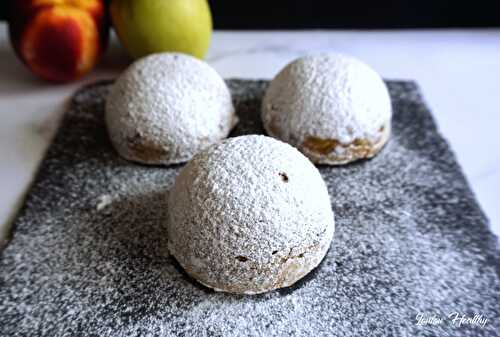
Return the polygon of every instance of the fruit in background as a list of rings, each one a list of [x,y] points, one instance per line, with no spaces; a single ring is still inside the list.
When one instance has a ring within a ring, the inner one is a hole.
[[[207,0],[111,0],[110,11],[112,22],[120,40],[132,57],[138,58],[152,53],[170,51],[182,52],[201,58],[205,56],[210,43],[212,28],[212,21],[210,9]]]
[[[17,0],[12,2],[12,8],[9,24],[10,39],[17,54],[32,72],[47,80],[57,82],[67,82],[78,78],[85,74],[94,67],[107,44],[109,29],[106,17],[105,3],[101,0]]]

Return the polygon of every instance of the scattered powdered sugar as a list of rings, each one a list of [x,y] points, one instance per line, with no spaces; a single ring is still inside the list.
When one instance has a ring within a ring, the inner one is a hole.
[[[101,211],[111,204],[112,200],[112,198],[110,195],[104,194],[106,195],[102,195],[98,198],[98,202],[96,206],[97,211]]]
[[[109,84],[93,85],[78,92],[57,136],[41,166],[35,182],[15,223],[12,240],[0,255],[0,335],[10,336],[323,336],[496,336],[500,330],[500,311],[499,250],[494,236],[447,144],[440,135],[414,84],[407,82],[388,82],[394,106],[393,136],[382,152],[371,160],[340,167],[319,166],[328,189],[336,219],[335,240],[320,266],[292,287],[259,295],[247,296],[218,293],[201,286],[188,277],[167,251],[167,195],[181,166],[147,167],[124,161],[114,151],[107,137],[103,117],[103,101]],[[229,81],[241,121],[232,135],[263,133],[258,111],[266,82]],[[416,324],[418,313],[447,315],[452,312],[483,315],[490,320],[483,328],[471,325],[454,326],[446,324],[420,326]],[[95,203],[103,194],[112,196],[111,203],[100,213]]]

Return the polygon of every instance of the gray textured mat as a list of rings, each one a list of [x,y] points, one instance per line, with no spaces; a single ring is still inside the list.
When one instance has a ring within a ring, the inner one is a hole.
[[[0,336],[357,336],[496,336],[500,328],[500,252],[497,243],[448,146],[439,134],[415,84],[408,82],[388,82],[394,106],[393,136],[386,148],[375,159],[341,167],[320,167],[331,195],[337,222],[335,238],[327,257],[314,273],[292,288],[251,297],[215,293],[198,285],[184,275],[164,249],[166,237],[163,221],[166,213],[165,194],[181,166],[163,168],[141,166],[121,160],[111,148],[103,122],[103,98],[109,88],[105,82],[79,90],[41,167],[34,184],[16,221],[12,240],[0,255]],[[258,111],[265,82],[232,80],[231,85],[242,121],[233,134],[262,133]],[[479,321],[454,322],[446,316],[455,312],[472,318],[476,314],[488,320],[483,327]],[[416,316],[443,318],[442,323],[418,325]]]

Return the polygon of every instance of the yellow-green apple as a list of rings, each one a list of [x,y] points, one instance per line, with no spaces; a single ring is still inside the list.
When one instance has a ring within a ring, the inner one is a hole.
[[[199,58],[203,58],[207,52],[210,42],[212,30],[212,19],[210,9],[207,0],[111,0],[110,12],[113,25],[121,42],[133,58],[138,58],[152,53],[170,51],[175,51],[193,55]]]
[[[57,82],[66,82],[79,78],[93,68],[107,45],[109,26],[107,22],[106,7],[103,0],[16,0],[12,2],[9,24],[10,39],[17,54],[32,72],[47,80]]]

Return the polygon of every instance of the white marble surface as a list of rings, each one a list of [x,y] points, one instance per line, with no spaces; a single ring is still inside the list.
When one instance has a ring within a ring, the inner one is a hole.
[[[271,78],[289,61],[303,54],[330,51],[337,51],[351,54],[367,62],[386,78],[417,80],[438,122],[441,131],[449,141],[496,233],[500,235],[500,138],[497,134],[500,127],[500,30],[486,30],[361,32],[357,31],[254,32],[216,32],[207,59],[224,77]],[[0,126],[0,238],[5,237],[12,220],[57,126],[57,122],[71,93],[82,84],[98,79],[114,77],[127,65],[126,57],[115,39],[98,69],[81,81],[67,85],[49,85],[34,78],[17,60],[9,45],[6,24],[0,24],[0,112],[2,119]]]

